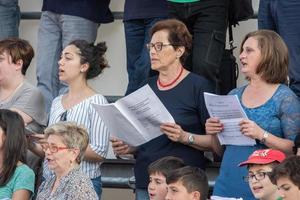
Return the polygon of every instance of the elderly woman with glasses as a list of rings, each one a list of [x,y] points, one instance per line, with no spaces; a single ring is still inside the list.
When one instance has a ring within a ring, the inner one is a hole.
[[[192,73],[185,69],[184,63],[191,48],[192,37],[183,23],[174,19],[158,21],[152,28],[150,33],[151,41],[147,46],[149,50],[152,69],[158,71],[159,75],[155,77],[151,78],[147,82],[174,118],[177,123],[165,123],[161,124],[161,130],[164,134],[136,148],[129,146],[115,137],[111,139],[115,154],[119,155],[128,154],[134,154],[136,159],[135,169],[134,167],[136,182],[136,195],[137,199],[148,199],[147,189],[148,181],[147,167],[150,163],[163,157],[171,155],[183,159],[186,164],[199,167],[203,169],[205,166],[205,158],[202,150],[211,148],[212,144],[211,136],[206,136],[204,125],[208,116],[204,101],[203,92],[212,92],[208,82],[205,78]],[[198,144],[201,144],[201,148],[197,150]]]
[[[74,123],[68,122],[60,122],[45,129],[45,134],[46,142],[41,144],[42,148],[45,153],[45,158],[48,162],[48,168],[54,171],[54,175],[49,178],[50,179],[45,180],[39,188],[36,200],[48,199],[51,200],[57,200],[90,199],[88,200],[98,199],[97,195],[89,178],[79,170],[79,164],[83,158],[89,142],[87,131],[82,127],[78,126]]]

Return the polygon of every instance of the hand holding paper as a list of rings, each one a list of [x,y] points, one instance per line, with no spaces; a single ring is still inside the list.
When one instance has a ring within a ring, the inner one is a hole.
[[[205,103],[210,116],[216,118],[220,120],[222,127],[219,127],[215,126],[213,131],[213,126],[209,126],[211,130],[207,130],[212,133],[216,133],[219,131],[218,137],[221,144],[228,144],[235,145],[246,146],[250,145],[251,146],[255,145],[255,140],[242,134],[241,130],[240,123],[243,119],[248,119],[236,95],[216,95],[208,93],[204,93]],[[207,121],[211,123],[214,121]]]

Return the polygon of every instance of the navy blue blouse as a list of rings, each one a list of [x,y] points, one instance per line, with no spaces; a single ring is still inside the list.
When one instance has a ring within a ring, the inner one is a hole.
[[[200,76],[192,73],[189,73],[179,84],[170,90],[162,91],[159,90],[156,83],[157,77],[151,78],[148,83],[152,89],[173,117],[176,123],[180,125],[184,130],[196,134],[205,134],[205,122],[208,117],[208,114],[205,105],[203,92],[211,92],[214,90],[209,87],[208,81]],[[156,160],[165,156],[175,156],[183,159],[186,164],[199,167],[203,169],[205,168],[205,159],[203,152],[189,146],[169,140],[164,134],[140,146],[137,151],[136,156],[136,163],[134,168],[136,181],[136,188],[143,189],[147,188],[148,182],[148,176],[147,169],[149,164]]]

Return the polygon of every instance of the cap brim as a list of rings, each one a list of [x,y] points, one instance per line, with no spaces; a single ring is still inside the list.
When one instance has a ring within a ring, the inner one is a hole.
[[[250,159],[246,161],[239,164],[238,166],[240,167],[251,164],[267,164],[277,161],[272,159],[267,159],[253,158],[255,159]]]

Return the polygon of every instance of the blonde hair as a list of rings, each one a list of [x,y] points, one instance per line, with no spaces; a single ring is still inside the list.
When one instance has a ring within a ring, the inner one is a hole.
[[[48,127],[44,130],[45,136],[47,138],[51,135],[56,135],[61,137],[63,141],[64,144],[69,148],[78,148],[80,151],[78,156],[76,160],[79,164],[83,158],[84,154],[85,151],[89,143],[89,139],[88,134],[86,130],[83,126],[79,126],[75,123],[73,122],[69,122],[63,121],[65,122],[59,122]]]

